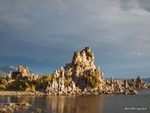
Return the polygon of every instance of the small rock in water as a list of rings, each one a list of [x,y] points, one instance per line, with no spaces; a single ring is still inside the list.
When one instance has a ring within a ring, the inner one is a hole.
[[[138,92],[132,89],[129,90],[129,94],[135,95],[133,94],[140,94]]]

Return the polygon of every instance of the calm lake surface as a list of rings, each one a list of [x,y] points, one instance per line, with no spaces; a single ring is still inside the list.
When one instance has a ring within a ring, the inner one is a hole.
[[[79,96],[59,96],[41,97],[17,97],[0,97],[0,103],[13,102],[26,102],[30,104],[35,107],[42,109],[42,113],[150,113],[150,89],[147,89],[143,90],[136,90],[141,94],[137,95],[121,95],[123,94],[115,95],[101,95],[93,96],[95,95]],[[19,111],[14,113],[33,113],[33,111],[27,110],[23,110]]]

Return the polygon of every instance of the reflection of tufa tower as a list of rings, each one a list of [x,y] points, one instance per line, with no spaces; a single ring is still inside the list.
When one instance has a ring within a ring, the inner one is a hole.
[[[5,98],[7,99],[7,103],[10,103],[11,101],[10,97]]]

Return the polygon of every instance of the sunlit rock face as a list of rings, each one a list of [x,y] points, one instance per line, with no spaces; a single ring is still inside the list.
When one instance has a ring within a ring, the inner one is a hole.
[[[68,77],[72,77],[74,82],[77,83],[75,84],[81,87],[83,86],[83,88],[85,84],[86,86],[86,81],[85,79],[88,74],[92,73],[97,75],[98,77],[99,75],[99,79],[103,79],[103,74],[98,68],[97,70],[95,64],[94,66],[94,61],[95,57],[93,52],[92,54],[90,47],[84,47],[86,48],[79,52],[77,51],[78,52],[74,52],[74,57],[73,55],[72,62],[68,64],[66,64],[66,66],[64,68],[65,71],[64,72],[65,76]]]
[[[90,47],[84,47],[86,48],[79,52],[79,51],[74,52],[73,59],[72,57],[72,62],[68,64],[67,63],[65,67],[61,67],[60,70],[58,70],[54,71],[52,75],[54,80],[51,81],[46,89],[50,91],[52,91],[54,86],[55,89],[60,89],[65,91],[64,80],[64,78],[68,79],[71,78],[72,80],[69,85],[70,88],[65,89],[68,90],[74,90],[72,91],[78,90],[78,88],[82,90],[83,89],[89,87],[89,84],[87,82],[87,77],[89,74],[93,74],[97,76],[99,80],[99,81],[103,82],[104,81],[103,77],[103,73],[100,70],[100,68],[96,68],[95,64],[94,66],[94,61],[95,57],[93,52],[92,54]]]

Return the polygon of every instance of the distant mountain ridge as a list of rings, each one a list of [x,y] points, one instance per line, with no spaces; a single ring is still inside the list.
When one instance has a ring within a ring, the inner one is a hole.
[[[18,68],[14,66],[7,66],[3,67],[0,67],[0,77],[8,76],[7,75],[11,72],[9,71],[15,72],[13,71],[17,71]],[[30,71],[30,73],[34,73],[39,75],[39,77],[44,76],[42,75],[47,75],[43,73]]]
[[[6,73],[9,73],[11,71],[16,71],[18,69],[14,66],[7,66],[3,67],[0,67],[0,71],[1,70]]]
[[[7,66],[3,67],[0,67],[0,77],[2,77],[7,76],[10,71],[16,71],[18,69],[16,67],[12,66]]]
[[[8,75],[8,73],[2,72],[4,71],[0,70],[0,77],[3,77]]]

